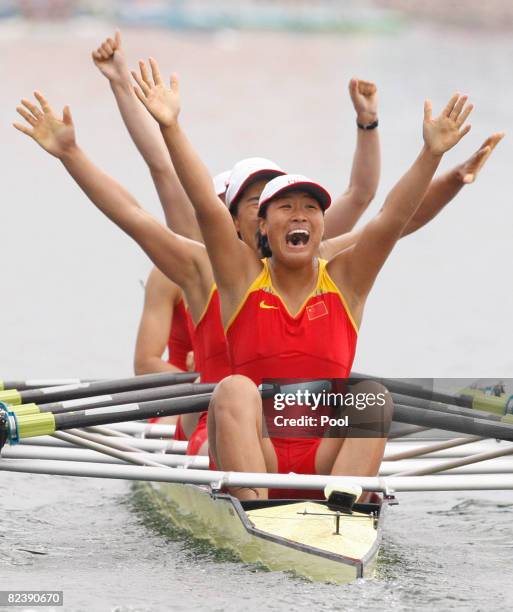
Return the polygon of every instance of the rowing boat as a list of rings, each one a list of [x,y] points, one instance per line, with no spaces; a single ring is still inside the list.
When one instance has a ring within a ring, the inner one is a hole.
[[[198,539],[205,540],[215,547],[229,550],[244,562],[260,565],[270,570],[291,572],[308,580],[345,584],[360,578],[373,577],[382,536],[383,519],[390,500],[376,497],[376,503],[354,504],[351,513],[344,512],[344,508],[324,501],[295,499],[289,500],[263,500],[241,501],[230,495],[213,491],[210,487],[202,487],[191,484],[161,483],[144,483],[141,488],[148,503],[166,520]]]
[[[202,392],[191,396],[165,392],[170,398],[149,400],[139,380],[102,381],[102,393],[120,392],[124,395],[93,397],[89,384],[57,389],[20,392],[20,401],[52,398],[52,403],[32,404],[30,413],[25,406],[0,404],[0,447],[22,443],[21,447],[5,450],[0,458],[0,471],[118,479],[138,481],[152,509],[157,511],[169,522],[218,548],[231,550],[243,561],[273,570],[290,572],[310,580],[342,584],[374,574],[386,510],[393,501],[392,492],[513,489],[513,466],[495,463],[484,471],[477,465],[513,455],[513,445],[483,446],[480,435],[513,441],[513,422],[503,417],[458,404],[458,397],[449,405],[423,398],[397,393],[394,417],[401,423],[442,428],[472,435],[434,442],[424,441],[419,448],[395,450],[388,454],[380,476],[374,477],[208,471],[202,457],[174,458],[161,452],[178,452],[177,442],[138,439],[115,429],[115,424],[130,421],[130,433],[144,435],[156,426],[140,422],[150,417],[196,412],[207,408],[212,392],[204,386],[182,385],[179,392]],[[239,487],[254,488],[324,490],[326,498],[322,501],[295,499],[241,501],[221,491]],[[473,446],[464,456],[452,456],[448,462],[439,455],[427,465],[419,462],[420,456]],[[383,494],[383,499],[374,496],[372,503],[354,503],[363,490]],[[467,471],[456,474],[453,470],[462,468]],[[111,405],[121,399],[126,403]],[[412,392],[403,385],[400,390]],[[17,397],[8,390],[9,398]],[[445,395],[445,402],[454,399]]]

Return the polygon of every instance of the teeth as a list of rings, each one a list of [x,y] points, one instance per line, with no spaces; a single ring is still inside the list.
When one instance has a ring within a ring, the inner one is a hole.
[[[286,239],[288,243],[296,246],[302,244],[306,244],[309,240],[310,233],[307,229],[301,228],[296,228],[287,233]]]

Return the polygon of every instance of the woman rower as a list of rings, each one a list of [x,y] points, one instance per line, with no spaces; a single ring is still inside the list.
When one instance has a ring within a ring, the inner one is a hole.
[[[257,386],[266,378],[344,378],[349,375],[355,352],[357,335],[366,299],[381,268],[421,202],[444,153],[454,146],[471,128],[465,122],[472,109],[465,96],[454,95],[438,118],[432,118],[431,102],[425,102],[423,129],[424,145],[417,159],[388,195],[380,212],[364,229],[354,245],[326,261],[318,260],[318,254],[324,230],[324,214],[331,202],[330,196],[320,185],[299,175],[278,177],[268,182],[259,198],[258,211],[261,243],[269,253],[263,260],[239,238],[228,213],[213,192],[208,172],[188,141],[179,124],[180,101],[177,77],[172,75],[170,88],[164,87],[156,63],[151,61],[153,81],[138,76],[136,94],[159,123],[178,175],[195,209],[212,265],[221,298],[222,312],[234,374],[218,384],[209,409],[209,444],[219,469],[246,472],[296,472],[341,475],[375,475],[383,457],[386,438],[312,438],[301,440],[299,454],[297,439],[285,439],[279,444],[263,435],[262,401]],[[267,498],[267,490],[242,488],[231,492],[242,499]],[[383,413],[384,429],[392,417],[390,408]]]
[[[177,180],[176,175],[160,132],[135,96],[127,66],[120,33],[116,32],[113,38],[106,39],[92,54],[93,61],[102,74],[108,79],[124,122],[136,146],[147,164],[163,207],[168,227],[178,234],[197,241],[201,241],[201,235],[190,204]],[[350,230],[373,198],[379,179],[380,162],[379,139],[377,127],[377,98],[375,84],[351,79],[349,91],[356,113],[358,127],[357,144],[350,185],[332,208],[333,213],[328,226],[334,235]],[[201,313],[199,321],[189,316],[190,332],[196,355],[196,367],[202,375],[202,382],[218,381],[225,375],[229,366],[224,335],[219,315],[219,302],[216,289],[212,286],[206,305],[198,309]],[[206,449],[206,412],[199,419],[197,414],[185,415],[178,420],[175,437],[179,439],[190,439],[189,452],[193,452],[200,448]],[[235,202],[232,208],[234,221],[250,228],[249,241],[255,247],[256,215],[254,203],[249,209],[242,206],[235,213]],[[263,168],[253,167],[257,175],[249,178],[244,188],[251,188],[251,183],[263,176]]]
[[[141,374],[166,371],[195,371],[195,362],[191,335],[195,334],[194,327],[188,314],[181,289],[154,266],[150,273],[145,288],[144,307],[138,330],[134,361],[135,374]],[[150,419],[150,422],[161,422],[175,424],[174,440],[188,441],[198,427],[198,414],[193,414]],[[215,190],[219,198],[223,200],[230,172],[226,171],[215,176],[213,180]],[[194,447],[201,448],[206,440],[206,430],[199,442],[196,438]],[[167,347],[167,360],[163,360],[163,353]],[[167,204],[167,200],[164,196],[160,201]]]
[[[135,374],[139,375],[160,372],[178,372],[193,371],[192,345],[187,324],[187,316],[182,293],[179,287],[168,279],[164,274],[154,267],[149,274],[145,287],[144,307],[138,329],[134,359],[134,366]],[[162,357],[167,350],[167,358]]]
[[[193,349],[187,319],[187,314],[181,289],[154,266],[148,277],[144,290],[144,304],[137,335],[134,358],[134,370],[136,375],[160,372],[177,372],[194,371],[194,362]],[[188,437],[183,430],[181,421],[182,415],[159,417],[148,419],[149,423],[161,423],[175,425],[174,439],[180,441],[187,441]],[[167,352],[167,358],[164,358],[163,352]]]

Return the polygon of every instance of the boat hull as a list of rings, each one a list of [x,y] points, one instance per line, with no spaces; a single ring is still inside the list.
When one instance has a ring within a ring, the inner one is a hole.
[[[274,500],[267,502],[241,502],[230,495],[213,493],[209,489],[193,485],[166,483],[143,484],[145,495],[149,496],[152,507],[176,526],[188,532],[196,538],[209,541],[215,547],[232,551],[244,562],[262,565],[270,570],[287,571],[311,580],[341,584],[349,583],[358,578],[373,576],[381,538],[381,530],[387,503],[355,505],[353,515],[339,515],[339,533],[336,535],[336,515],[324,503],[307,500]]]

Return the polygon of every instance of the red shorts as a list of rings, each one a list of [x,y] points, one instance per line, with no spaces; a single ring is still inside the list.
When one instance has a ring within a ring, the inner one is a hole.
[[[178,441],[187,441],[187,438],[183,429],[181,421],[181,416],[178,416],[175,426],[175,432],[172,439]],[[160,422],[160,417],[149,418],[147,422],[154,424]]]
[[[298,474],[316,474],[315,459],[321,438],[271,438],[272,443],[278,460],[278,473],[283,474],[287,474],[292,472]],[[316,490],[294,489],[269,489],[269,499],[295,498],[306,499],[324,499],[324,495],[322,491]]]
[[[316,474],[315,461],[318,448],[322,438],[270,438],[276,453],[278,464],[278,473],[283,474],[287,474],[291,472],[298,474]],[[318,490],[294,489],[269,489],[269,499],[325,499],[323,492]],[[217,470],[215,462],[209,452],[210,464],[209,469],[213,470]]]
[[[200,416],[197,426],[190,438],[186,453],[188,455],[197,455],[200,451],[204,443],[208,440],[207,420],[208,412],[203,412]]]

